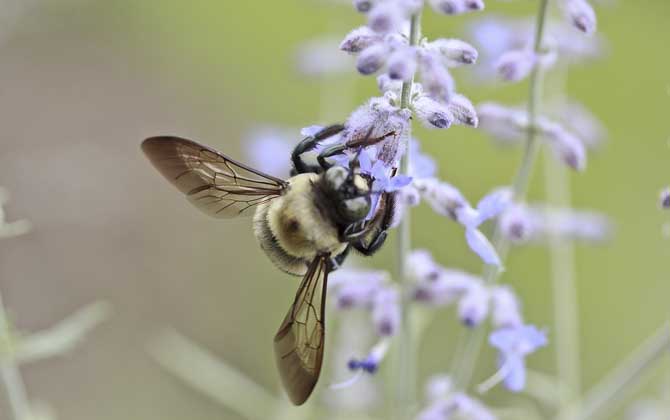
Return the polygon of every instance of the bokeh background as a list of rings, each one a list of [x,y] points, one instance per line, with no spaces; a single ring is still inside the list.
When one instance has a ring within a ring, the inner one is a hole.
[[[94,0],[5,0],[0,3],[0,184],[13,192],[9,218],[28,218],[35,226],[29,235],[0,243],[0,288],[18,326],[26,331],[44,328],[89,302],[103,298],[114,306],[114,314],[73,353],[23,368],[31,397],[48,402],[64,420],[162,419],[238,419],[242,418],[165,373],[147,353],[147,342],[166,325],[174,327],[273,392],[279,391],[270,341],[295,291],[296,281],[277,272],[258,250],[247,220],[217,222],[192,209],[150,166],[138,148],[143,137],[171,133],[194,138],[244,159],[247,133],[259,125],[273,124],[294,129],[311,124],[344,120],[352,109],[375,92],[374,80],[353,73],[320,79],[297,74],[295,52],[301,42],[328,34],[337,38],[364,21],[347,4],[313,0],[258,1]],[[603,210],[617,223],[615,238],[607,246],[577,246],[579,309],[584,383],[593,384],[664,322],[670,312],[670,243],[660,232],[670,216],[657,210],[656,195],[661,186],[670,182],[670,26],[670,3],[664,0],[620,1],[609,7],[598,7],[599,31],[608,39],[608,52],[602,60],[569,71],[567,93],[580,99],[602,119],[610,134],[606,146],[591,158],[587,172],[571,177],[575,206]],[[417,131],[425,149],[438,159],[440,176],[461,187],[473,200],[511,178],[519,158],[518,150],[499,151],[482,132],[458,127],[444,132]],[[552,315],[547,251],[539,246],[513,252],[504,278],[522,295],[528,320],[551,327]],[[414,213],[413,228],[415,246],[430,248],[441,263],[478,272],[481,263],[466,249],[460,228],[422,207]],[[453,311],[443,311],[431,326],[421,351],[420,377],[443,370],[461,329],[453,321]],[[522,103],[527,85],[481,85],[459,69],[460,90],[473,99]],[[427,12],[424,31],[430,36],[461,36],[470,17],[446,18]],[[536,7],[535,1],[488,2],[487,14],[529,15]],[[551,346],[530,359],[535,370],[553,371]],[[637,394],[652,395],[661,386],[662,364]],[[365,263],[382,268],[393,264],[393,246]],[[477,374],[481,379],[493,370],[493,354],[486,354]],[[543,182],[538,168],[530,197],[541,200]],[[0,419],[8,416],[3,393],[0,399]]]

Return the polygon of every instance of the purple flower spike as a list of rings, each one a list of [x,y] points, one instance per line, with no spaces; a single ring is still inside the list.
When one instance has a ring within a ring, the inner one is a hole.
[[[504,382],[506,387],[513,392],[518,392],[524,389],[526,372],[525,369],[525,357],[547,344],[547,340],[546,333],[531,325],[526,325],[522,326],[509,328],[503,328],[495,331],[489,336],[489,341],[492,346],[498,349],[499,353],[499,368],[505,372]]]

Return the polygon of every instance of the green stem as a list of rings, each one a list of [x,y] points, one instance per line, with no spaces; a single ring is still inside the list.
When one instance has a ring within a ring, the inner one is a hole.
[[[557,380],[562,384],[557,393],[558,408],[564,411],[571,406],[573,401],[581,395],[581,380],[580,343],[578,315],[579,308],[576,283],[575,256],[573,241],[563,239],[552,233],[549,237],[549,251],[550,261],[555,331],[554,335],[556,372]],[[551,153],[544,153],[544,170],[546,203],[562,208],[569,208],[571,203],[571,190],[568,169],[554,158]],[[554,103],[558,106],[565,105],[564,87],[567,74],[565,68],[560,68],[553,73],[556,77],[552,80]],[[573,419],[577,413],[565,411],[565,419]],[[555,224],[556,220],[549,220],[549,224]]]
[[[533,169],[540,148],[536,128],[537,116],[539,116],[542,93],[543,71],[536,63],[530,75],[527,109],[528,119],[528,125],[527,134],[522,161],[512,183],[512,189],[514,200],[518,202],[524,202]],[[475,363],[482,347],[486,331],[483,326],[468,334],[464,352],[461,356],[460,368],[456,375],[456,384],[464,389],[468,387],[472,377]],[[542,51],[543,38],[549,0],[541,0],[537,16],[534,46],[534,52],[539,55]],[[507,260],[510,244],[502,233],[500,224],[496,224],[492,243],[503,262]],[[502,267],[486,266],[484,270],[484,279],[487,284],[496,284],[502,272]]]
[[[625,360],[621,363],[588,393],[581,402],[575,403],[558,416],[559,419],[567,419],[565,412],[578,412],[579,414],[569,419],[574,420],[596,420],[607,417],[611,413],[618,408],[619,403],[623,402],[624,391],[630,390],[630,386],[636,383],[649,369],[670,352],[670,323],[666,323],[642,344]]]
[[[13,354],[13,335],[3,302],[1,294],[0,295],[0,344],[5,344],[7,347],[7,354],[0,353],[0,375],[6,389],[10,406],[15,420],[22,420],[28,418],[30,411],[30,407],[25,384],[22,377],[16,360]]]
[[[402,294],[402,310],[401,323],[397,338],[397,354],[394,373],[395,377],[394,386],[394,407],[393,412],[396,419],[405,420],[411,417],[415,403],[416,381],[416,359],[413,341],[410,289],[410,281],[406,271],[406,262],[411,249],[411,233],[410,228],[411,222],[409,209],[405,209],[405,214],[398,228],[396,262],[397,260],[396,277],[401,284]],[[421,14],[417,13],[411,17],[410,25],[410,37],[409,42],[411,46],[417,45],[421,35]],[[413,80],[403,83],[401,93],[400,107],[407,110],[410,104]],[[410,160],[409,149],[400,161],[400,174],[407,174]],[[411,138],[411,124],[408,129],[407,139]]]

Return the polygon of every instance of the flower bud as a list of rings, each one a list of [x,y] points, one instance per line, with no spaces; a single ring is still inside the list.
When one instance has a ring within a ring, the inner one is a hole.
[[[489,309],[489,304],[490,294],[486,287],[478,282],[472,284],[470,288],[459,302],[458,309],[459,317],[464,324],[469,327],[474,327],[479,325],[487,316]]]
[[[397,3],[393,1],[385,1],[375,4],[368,14],[368,25],[375,33],[384,34],[398,32],[402,26],[403,20],[405,17],[403,11]]]
[[[455,89],[453,79],[451,75],[441,62],[440,57],[434,53],[423,53],[420,60],[422,79],[422,86],[426,93],[434,99],[443,103],[448,103]]]
[[[465,0],[464,2],[466,9],[470,10],[471,11],[480,11],[484,9],[485,5],[483,0]]]
[[[391,54],[388,60],[388,74],[390,79],[408,82],[413,78],[417,68],[416,50],[411,47],[401,47]]]
[[[381,93],[393,92],[397,95],[401,91],[402,85],[402,81],[398,80],[393,80],[387,73],[383,73],[377,77],[377,87]]]
[[[473,64],[477,61],[478,54],[477,50],[471,45],[459,39],[438,39],[427,44],[427,48],[439,52],[445,59],[450,67],[466,64]]]
[[[422,96],[417,98],[412,105],[416,113],[417,118],[428,128],[432,128],[445,129],[449,128],[455,119],[448,106],[441,103],[426,96]]]
[[[660,192],[659,197],[659,204],[662,209],[670,209],[670,187],[666,187]]]
[[[436,12],[445,14],[450,15],[454,15],[464,13],[466,10],[466,6],[464,0],[429,0],[430,5]]]
[[[372,316],[373,323],[376,331],[379,336],[392,336],[397,332],[400,322],[401,312],[399,298],[399,293],[395,288],[386,287],[381,289],[376,293],[373,301]]]
[[[454,94],[451,99],[448,105],[448,109],[455,118],[455,122],[459,124],[468,125],[473,127],[477,127],[479,122],[476,110],[468,98],[459,94]]]
[[[383,43],[376,43],[364,49],[357,58],[356,66],[359,72],[364,75],[369,75],[376,72],[385,64],[388,54],[388,47]]]
[[[597,21],[595,13],[591,5],[585,0],[564,0],[563,7],[566,17],[573,26],[586,34],[592,34],[596,31]]]
[[[353,0],[353,4],[357,11],[361,13],[367,13],[371,10],[375,3],[375,1],[371,0]]]
[[[549,141],[557,157],[570,167],[578,171],[582,171],[585,169],[587,160],[585,146],[581,140],[558,124],[544,120],[541,120],[538,124],[538,128]]]
[[[353,54],[355,54],[360,52],[374,44],[379,43],[383,40],[382,36],[373,32],[368,26],[363,26],[353,30],[346,35],[340,46],[340,50]]]
[[[492,319],[494,328],[513,327],[517,327],[523,325],[523,321],[519,302],[512,289],[506,286],[495,286],[491,292],[491,297],[493,309],[492,312]]]
[[[509,240],[514,243],[522,243],[528,241],[533,234],[534,228],[534,223],[529,212],[527,210],[524,205],[515,205],[503,213],[500,220],[501,233]]]
[[[495,65],[497,72],[503,80],[510,82],[517,82],[525,78],[529,75],[536,63],[536,55],[530,50],[525,49],[523,50],[512,50],[507,52],[500,56]]]

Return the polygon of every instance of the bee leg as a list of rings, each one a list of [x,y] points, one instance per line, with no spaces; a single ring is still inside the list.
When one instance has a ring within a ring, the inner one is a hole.
[[[326,160],[326,159],[330,157],[338,154],[342,154],[348,147],[345,145],[340,144],[338,145],[334,145],[324,150],[317,156],[317,160],[320,166],[324,171],[328,169],[334,165]]]
[[[361,241],[356,242],[351,245],[359,252],[365,256],[370,256],[377,252],[381,247],[384,243],[387,237],[387,231],[381,231],[367,246]]]
[[[302,157],[303,154],[312,150],[322,141],[337,134],[343,130],[344,126],[340,124],[336,124],[324,128],[320,131],[313,135],[305,138],[295,147],[292,153],[292,160],[294,167],[294,171],[299,174],[304,173],[317,172],[321,172],[321,167],[315,165],[311,165],[305,162]]]
[[[352,246],[347,246],[344,251],[339,254],[333,258],[331,258],[330,266],[332,271],[339,269],[344,262],[350,251],[351,247]]]

